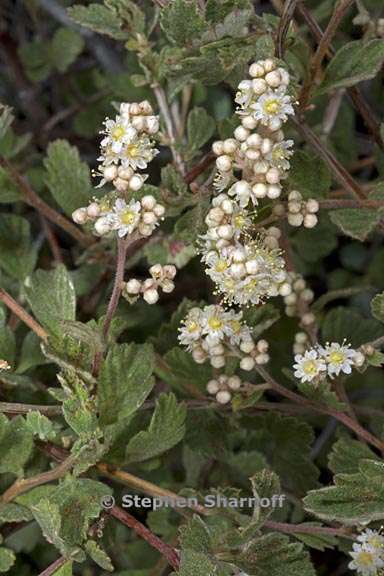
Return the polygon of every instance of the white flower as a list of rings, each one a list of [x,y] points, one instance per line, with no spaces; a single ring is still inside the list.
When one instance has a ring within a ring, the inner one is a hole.
[[[326,344],[325,348],[320,347],[319,350],[321,355],[325,360],[327,364],[327,370],[330,377],[337,376],[342,372],[346,374],[351,374],[352,370],[352,366],[354,366],[354,359],[356,351],[350,348],[350,345],[346,345],[333,342],[330,344]]]
[[[255,119],[260,120],[262,124],[267,125],[273,120],[278,119],[276,120],[286,121],[288,116],[294,114],[294,110],[291,102],[291,98],[287,95],[286,95],[284,90],[279,90],[277,91],[269,91],[261,96],[255,103],[250,106],[253,111],[253,115]]]
[[[300,379],[303,383],[312,381],[316,378],[323,375],[326,370],[326,365],[322,358],[319,357],[317,350],[312,349],[306,351],[304,355],[298,354],[294,357],[296,363],[292,366],[295,370],[294,375],[295,377]]]
[[[117,199],[114,206],[114,211],[113,215],[114,219],[114,224],[113,229],[118,231],[118,236],[122,237],[133,232],[136,228],[140,219],[141,203],[132,199],[128,205],[123,199]]]
[[[195,307],[190,310],[187,316],[183,322],[183,326],[179,330],[180,334],[179,334],[178,338],[181,344],[187,347],[188,351],[192,349],[192,344],[200,339],[202,332],[203,311],[199,308]]]
[[[225,314],[221,306],[217,305],[213,305],[205,308],[203,313],[202,322],[202,333],[206,335],[206,340],[209,345],[213,345],[223,339],[226,331],[226,319]]]
[[[384,567],[384,562],[381,556],[382,552],[365,544],[353,543],[353,551],[349,553],[353,559],[348,566],[349,568],[357,571],[357,573],[363,576],[377,576],[379,569]]]
[[[273,166],[281,170],[288,170],[290,167],[290,163],[288,159],[292,156],[294,150],[290,150],[294,143],[293,140],[284,140],[275,144],[274,144],[271,150],[265,157],[271,164]]]
[[[123,167],[130,167],[135,170],[139,169],[145,169],[150,161],[152,161],[154,157],[158,152],[154,147],[150,139],[146,136],[143,136],[134,138],[130,141],[125,143],[119,155],[119,158]]]
[[[115,120],[107,119],[104,123],[106,129],[102,132],[106,135],[101,142],[101,147],[110,150],[113,154],[118,155],[126,142],[130,142],[137,138],[137,131],[130,123],[129,119],[117,115]]]
[[[375,549],[380,550],[384,557],[384,536],[377,531],[376,530],[366,529],[356,539],[363,544]]]

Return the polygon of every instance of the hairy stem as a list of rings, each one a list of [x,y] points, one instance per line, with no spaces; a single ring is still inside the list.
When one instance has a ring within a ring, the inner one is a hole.
[[[263,524],[267,528],[289,534],[295,534],[295,533],[333,536],[354,539],[356,537],[346,528],[337,528],[321,526],[316,526],[304,523],[302,524],[290,524],[272,521],[273,520],[268,520]]]
[[[151,546],[157,550],[168,562],[175,570],[178,570],[180,562],[179,555],[175,549],[164,542],[134,517],[124,510],[117,506],[114,506],[110,511],[111,515],[125,525],[134,530],[136,534],[147,542]]]
[[[285,49],[285,42],[291,21],[292,21],[298,0],[286,0],[282,7],[282,11],[277,32],[276,47],[276,56],[279,58],[283,58],[284,53]]]
[[[172,117],[171,112],[168,105],[167,98],[163,88],[158,84],[153,85],[153,90],[156,97],[161,114],[164,121],[169,141],[169,145],[171,150],[174,161],[179,172],[183,175],[185,174],[185,167],[184,162],[181,155],[178,151],[176,147],[176,131]]]
[[[0,413],[13,414],[27,414],[32,411],[38,411],[42,414],[49,416],[57,416],[62,414],[62,410],[61,406],[57,405],[44,405],[24,404],[18,403],[0,402]]]
[[[36,333],[36,335],[44,341],[46,341],[48,337],[47,333],[41,325],[31,316],[25,310],[13,297],[4,290],[0,288],[0,300],[21,320],[30,328]]]
[[[86,247],[94,243],[94,240],[86,235],[70,221],[43,201],[36,193],[29,184],[9,162],[4,157],[0,156],[0,164],[7,172],[10,177],[23,193],[26,202],[38,211],[43,216],[48,220],[61,228],[76,240],[81,246]]]
[[[65,565],[68,561],[68,559],[64,557],[61,557],[58,559],[49,566],[42,572],[38,575],[41,576],[50,576],[55,574],[58,569]]]

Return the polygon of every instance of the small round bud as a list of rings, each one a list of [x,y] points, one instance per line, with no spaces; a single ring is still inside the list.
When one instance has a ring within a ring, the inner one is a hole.
[[[275,199],[279,197],[281,194],[281,186],[277,184],[270,184],[267,189],[267,197],[271,199]]]
[[[256,364],[260,365],[264,365],[268,363],[270,359],[269,355],[264,353],[256,356],[255,360]]]
[[[252,357],[248,356],[247,356],[243,358],[242,358],[240,363],[240,367],[242,370],[249,371],[253,369],[255,365],[255,361]]]
[[[155,224],[157,222],[157,218],[153,211],[151,212],[147,211],[149,212],[144,212],[142,215],[142,221],[145,223],[143,224],[151,225]]]
[[[253,130],[255,129],[257,125],[257,121],[253,116],[249,115],[248,116],[244,116],[242,119],[242,125],[245,129],[249,130]]]
[[[287,219],[289,224],[292,226],[298,227],[302,225],[304,218],[302,214],[300,213],[298,214],[288,214],[288,215]]]
[[[266,174],[266,179],[269,184],[277,184],[280,180],[280,173],[278,169],[273,167],[274,168],[270,168]]]
[[[299,191],[293,190],[289,193],[288,197],[288,201],[297,201],[301,202],[302,198],[302,196]]]
[[[162,205],[158,203],[157,203],[154,208],[153,211],[158,218],[161,218],[165,213],[165,207]]]
[[[223,226],[219,226],[217,232],[220,237],[225,239],[228,240],[232,238],[233,236],[233,230],[232,226],[228,225],[221,225]]]
[[[308,313],[304,314],[301,320],[301,321],[304,326],[308,326],[314,323],[315,321],[315,317],[313,313]]]
[[[227,383],[228,387],[232,390],[239,390],[241,386],[241,379],[236,375],[229,377]]]
[[[288,282],[284,282],[279,288],[279,294],[284,297],[289,296],[287,295],[291,294],[292,289],[290,284]]]
[[[112,181],[117,177],[118,171],[117,166],[113,165],[111,165],[103,168],[102,173],[103,171],[103,177],[108,181]]]
[[[216,164],[217,168],[221,171],[226,172],[230,171],[232,167],[232,162],[231,158],[227,155],[220,155],[216,160]]]
[[[299,332],[295,334],[295,341],[299,344],[304,344],[308,341],[308,337],[306,333],[304,332]]]
[[[113,185],[115,186],[116,190],[120,192],[124,192],[128,189],[129,183],[125,179],[118,177],[117,178],[113,180]]]
[[[260,353],[264,353],[268,351],[269,347],[269,343],[264,339],[262,339],[257,342],[257,349]]]
[[[142,176],[138,174],[136,174],[132,176],[132,177],[129,181],[129,186],[131,190],[136,191],[140,190],[142,187],[144,183],[144,180]]]
[[[273,88],[277,88],[281,83],[281,76],[279,71],[278,70],[274,70],[266,74],[265,79],[265,80],[269,86]]]
[[[254,194],[257,198],[265,198],[267,194],[267,187],[265,184],[261,183],[258,183],[253,185],[252,190]]]
[[[166,277],[167,278],[172,280],[176,275],[177,271],[176,267],[173,265],[167,265],[163,266],[163,272]]]
[[[245,141],[248,138],[249,134],[249,130],[242,126],[239,126],[235,129],[234,134],[235,138],[239,141],[241,142]],[[216,154],[215,150],[213,150],[215,153]]]
[[[119,178],[121,178],[125,180],[129,180],[133,175],[134,173],[133,169],[130,167],[122,167],[122,166],[118,168],[118,174]]]
[[[100,218],[95,222],[94,227],[96,233],[101,236],[106,234],[110,232],[111,230],[111,226],[110,222],[107,218],[104,217]]]
[[[225,357],[223,356],[214,356],[210,358],[210,362],[212,366],[213,367],[219,369],[219,368],[223,368],[225,365]]]
[[[141,287],[141,282],[136,279],[131,279],[126,283],[125,287],[125,291],[129,294],[131,294],[136,295],[140,293]]]
[[[246,354],[248,354],[252,352],[253,349],[254,351],[255,346],[255,342],[254,344],[253,340],[243,340],[240,344],[240,350]]]
[[[363,353],[359,351],[356,351],[354,357],[353,356],[354,364],[358,367],[360,367],[364,365],[366,359]]]
[[[254,62],[256,63],[251,64],[250,68],[249,69],[249,74],[252,78],[256,78],[261,77],[263,76],[265,72],[264,68],[261,64]]]
[[[264,93],[268,88],[268,86],[265,80],[261,78],[257,78],[252,81],[252,87],[253,91],[256,95],[260,95]]]
[[[77,209],[72,213],[72,217],[73,221],[77,224],[84,224],[87,222],[88,218],[87,208],[86,207],[82,207]]]
[[[220,390],[216,395],[216,399],[219,404],[227,404],[231,399],[231,395],[229,391],[225,390]]]
[[[219,391],[219,384],[217,380],[213,379],[214,380],[211,380],[207,383],[206,388],[208,393],[214,395]]]
[[[306,211],[310,213],[314,213],[318,212],[319,208],[319,204],[317,200],[313,199],[309,199],[306,203],[305,207]]]
[[[266,73],[270,72],[276,68],[275,61],[271,58],[267,58],[264,62],[264,68]]]
[[[237,149],[238,145],[238,144],[235,139],[231,138],[228,138],[230,139],[226,139],[223,143],[223,146],[224,154],[228,154],[229,155],[235,153]]]
[[[316,215],[314,214],[306,214],[304,217],[304,227],[307,228],[312,228],[316,226],[318,222],[318,219]]]
[[[224,145],[222,141],[215,141],[212,145],[212,150],[216,156],[220,156],[224,154]]]
[[[156,289],[152,288],[145,291],[143,295],[144,300],[149,304],[154,304],[158,301],[159,297],[159,295]]]

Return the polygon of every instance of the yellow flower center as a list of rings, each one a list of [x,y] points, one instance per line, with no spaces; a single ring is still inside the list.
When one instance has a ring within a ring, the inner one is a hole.
[[[277,99],[270,99],[265,102],[263,106],[264,110],[267,114],[276,114],[280,111],[281,105],[279,100]]]
[[[316,362],[312,360],[309,360],[303,363],[303,370],[306,374],[313,375],[311,374],[316,374],[317,370],[317,366]]]
[[[217,272],[221,272],[225,271],[228,267],[227,263],[223,260],[219,260],[216,262],[215,269]]]
[[[244,225],[245,223],[245,219],[243,215],[237,215],[234,219],[234,221],[235,227],[241,229]]]
[[[371,552],[367,551],[361,551],[358,557],[359,562],[361,566],[365,567],[369,567],[372,566],[373,562],[373,555]]]
[[[368,544],[373,547],[376,548],[380,548],[382,547],[382,543],[380,537],[376,535],[375,535],[368,539]]]
[[[125,132],[124,128],[121,126],[116,126],[112,131],[111,136],[112,134],[113,139],[119,141],[124,136]]]
[[[126,210],[121,214],[120,219],[122,223],[128,225],[133,223],[135,219],[135,214],[133,211],[129,210]]]
[[[135,157],[138,155],[139,149],[137,145],[135,144],[129,144],[126,148],[126,155],[129,157]]]
[[[223,324],[222,320],[218,317],[217,316],[213,316],[209,318],[208,323],[209,327],[213,329],[213,330],[217,330],[221,328],[222,328]]]
[[[198,330],[199,328],[198,322],[192,321],[187,324],[187,331],[190,333],[192,333]]]
[[[285,158],[285,156],[284,149],[280,146],[276,147],[275,147],[272,152],[272,156],[273,160],[277,161]]]
[[[343,353],[339,351],[334,351],[329,354],[329,360],[331,363],[338,364],[343,362],[345,358]]]
[[[241,328],[241,323],[239,321],[235,320],[231,321],[231,326],[233,330],[236,334],[240,332]]]

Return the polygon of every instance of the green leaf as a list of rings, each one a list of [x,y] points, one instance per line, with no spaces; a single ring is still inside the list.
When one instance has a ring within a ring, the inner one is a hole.
[[[384,322],[384,292],[382,293],[377,295],[372,299],[371,304],[371,311],[373,316],[378,320],[382,322]]]
[[[111,560],[104,550],[100,548],[96,541],[90,540],[85,544],[85,549],[94,562],[105,570],[112,572],[114,569]]]
[[[65,140],[60,139],[50,143],[47,149],[47,156],[44,160],[44,165],[47,172],[46,183],[52,195],[61,208],[69,215],[76,209],[89,203],[92,195],[92,188],[89,167],[85,163],[80,160],[78,149],[70,144]]]
[[[64,265],[60,265],[54,270],[48,271],[38,270],[30,277],[26,281],[24,285],[24,290],[29,304],[36,318],[45,326],[54,331],[59,329],[57,324],[58,320],[75,320],[76,296],[72,280]]]
[[[200,107],[194,107],[188,115],[187,127],[188,137],[188,143],[192,152],[196,152],[205,145],[215,133],[215,120],[208,114],[204,108]]]
[[[0,573],[4,573],[8,571],[13,565],[15,563],[16,559],[15,553],[11,550],[7,548],[3,547],[0,547]]]
[[[7,326],[3,326],[0,331],[0,359],[5,360],[9,363],[11,367],[14,365],[16,350],[16,345],[15,336],[11,329]]]
[[[36,264],[37,252],[32,240],[29,222],[25,219],[15,214],[0,214],[0,267],[9,275],[19,280],[23,280],[27,275],[31,273]]]
[[[59,569],[59,570],[55,572],[53,576],[72,576],[73,574],[72,570],[73,562],[71,561],[67,562]]]
[[[196,364],[190,353],[176,346],[164,355],[164,362],[158,363],[156,371],[163,379],[176,389],[185,391],[198,389],[199,390],[204,390],[207,383],[212,378],[212,368],[207,364]]]
[[[0,104],[0,139],[2,139],[5,135],[12,124],[14,120],[13,110],[12,107],[2,104]]]
[[[263,332],[267,330],[279,320],[280,316],[279,310],[271,303],[266,303],[261,306],[246,308],[243,312],[243,320],[251,329],[253,337],[258,338]]]
[[[102,365],[98,383],[98,400],[101,425],[105,426],[116,423],[119,419],[127,419],[138,410],[150,393],[154,385],[152,374],[154,366],[154,354],[151,345],[122,344],[111,347],[105,360]]]
[[[34,41],[24,43],[19,49],[19,55],[25,70],[27,77],[33,82],[39,82],[45,80],[51,72],[50,51],[50,43],[37,40],[32,40]]]
[[[311,229],[303,229],[298,231],[292,238],[292,243],[300,256],[307,262],[317,262],[325,257],[333,251],[337,245],[336,228],[322,216],[320,221],[317,226]]]
[[[162,394],[156,402],[156,407],[149,426],[146,431],[142,431],[132,438],[128,444],[126,451],[126,455],[128,462],[140,462],[157,456],[170,449],[181,441],[185,433],[186,406],[182,404],[178,404],[174,394]]]
[[[330,211],[329,214],[331,221],[340,228],[343,233],[355,239],[362,241],[366,240],[367,236],[373,231],[379,222],[381,217],[380,212],[373,209],[349,208]]]
[[[314,440],[314,435],[311,427],[304,422],[292,417],[279,416],[275,414],[267,414],[250,417],[244,416],[242,421],[248,429],[247,450],[257,450],[264,454],[273,471],[278,474],[284,487],[296,494],[304,494],[307,490],[316,486],[319,472],[310,457],[311,447]]]
[[[315,572],[311,563],[309,557],[302,544],[290,542],[287,536],[274,533],[271,533],[254,539],[248,546],[236,556],[235,563],[242,569],[253,576],[281,576],[283,570],[284,576],[315,576]]]
[[[35,333],[31,331],[25,337],[22,344],[21,348],[21,352],[19,362],[17,369],[17,373],[22,374],[34,367],[49,363],[49,361],[43,354],[41,348],[41,341]]]
[[[185,550],[181,552],[180,565],[178,576],[217,576],[218,572],[216,566],[212,562],[207,555],[193,550]]]
[[[9,177],[6,171],[2,168],[0,168],[0,203],[11,203],[22,200],[23,196],[20,190],[16,185]]]
[[[29,521],[33,519],[32,515],[29,510],[25,507],[21,505],[16,504],[11,502],[4,504],[0,504],[0,523],[9,523],[18,522]]]
[[[37,411],[32,411],[27,414],[26,419],[26,424],[27,428],[33,435],[38,437],[42,441],[54,440],[56,435],[53,424],[46,416]]]
[[[63,554],[67,554],[68,552],[63,539],[60,535],[61,525],[61,516],[59,506],[55,503],[43,498],[34,506],[32,506],[31,510],[35,519],[39,525],[46,539],[56,547]]]
[[[81,35],[77,32],[69,28],[59,28],[55,33],[51,43],[50,57],[53,65],[61,72],[65,72],[83,50],[84,46],[84,41]]]
[[[202,199],[196,206],[183,214],[176,223],[174,230],[174,237],[178,240],[188,243],[194,243],[197,239],[198,235],[203,233],[205,229],[205,217],[209,209],[209,203],[208,199]]]
[[[329,311],[324,318],[322,325],[322,336],[323,342],[331,341],[341,343],[345,338],[353,347],[357,347],[362,344],[376,339],[382,335],[382,326],[375,320],[363,318],[356,310],[342,307],[337,307]]]
[[[0,414],[0,452],[1,456],[0,463],[0,473],[11,473],[21,477],[25,465],[29,459],[33,448],[33,443],[32,434],[28,428],[23,417],[19,416],[9,421],[4,415]]]
[[[350,474],[337,474],[334,479],[335,485],[311,491],[304,499],[305,510],[327,521],[337,521],[347,525],[362,524],[384,519],[384,462],[375,460],[360,460],[357,472]]]
[[[329,169],[321,158],[312,153],[299,150],[294,155],[291,161],[291,167],[288,178],[288,184],[291,190],[295,189],[299,191],[304,198],[324,198],[327,194],[331,185],[331,175]]]
[[[160,21],[161,27],[170,42],[179,46],[183,47],[194,43],[204,31],[206,27],[203,18],[199,12],[197,4],[194,0],[174,0],[166,5],[161,11],[161,17]]]
[[[92,3],[87,6],[75,5],[68,9],[69,16],[76,22],[81,25],[101,34],[107,35],[117,40],[123,40],[128,38],[128,33],[122,29],[122,21],[115,10],[112,10],[105,6],[100,4]]]
[[[273,496],[280,494],[281,490],[280,483],[278,476],[272,471],[265,469],[253,475],[250,479],[252,486],[253,497],[260,501],[264,498],[272,499]],[[273,512],[273,507],[264,508],[256,504],[253,514],[253,522],[257,522],[261,526]]]
[[[196,552],[208,553],[210,549],[211,539],[210,533],[208,528],[202,519],[195,514],[192,519],[186,524],[181,526],[179,530],[180,534],[180,544],[182,549],[194,550]]]
[[[352,439],[348,437],[342,437],[332,446],[332,450],[329,456],[329,467],[334,474],[345,473],[357,473],[359,470],[359,462],[364,459],[370,459],[375,460],[376,456],[372,450],[365,444],[357,440]]]
[[[352,86],[358,83],[375,77],[379,71],[384,61],[384,40],[378,39],[368,40],[370,41],[359,40],[353,41],[343,45],[332,59],[326,70],[323,81],[318,90],[318,94],[322,94],[337,89]]]

